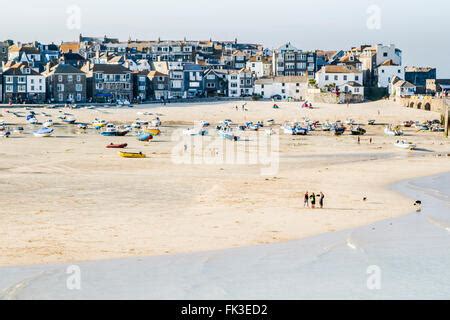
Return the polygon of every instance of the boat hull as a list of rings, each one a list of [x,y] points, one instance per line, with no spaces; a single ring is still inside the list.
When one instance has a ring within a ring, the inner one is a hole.
[[[146,155],[141,153],[137,153],[123,152],[119,152],[119,155],[124,158],[137,158],[135,159],[142,158],[146,158]]]

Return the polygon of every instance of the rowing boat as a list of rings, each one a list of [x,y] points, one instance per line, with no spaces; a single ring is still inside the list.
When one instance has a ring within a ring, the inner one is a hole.
[[[141,152],[137,153],[127,152],[120,151],[119,154],[121,157],[126,158],[146,158],[146,155]]]

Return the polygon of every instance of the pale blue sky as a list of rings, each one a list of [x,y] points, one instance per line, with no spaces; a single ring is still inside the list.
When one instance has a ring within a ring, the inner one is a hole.
[[[395,0],[342,0],[338,1],[328,0],[311,1],[295,0],[172,0],[156,1],[134,0],[75,0],[71,1],[49,0],[24,0],[17,3],[13,1],[3,2],[0,7],[0,39],[11,38],[15,40],[26,41],[34,40],[45,41],[75,40],[80,32],[87,35],[103,36],[105,34],[127,40],[129,36],[140,39],[151,39],[162,38],[217,39],[232,40],[237,37],[240,41],[257,42],[272,48],[290,40],[295,46],[305,49],[344,49],[364,43],[394,43],[403,50],[405,65],[436,66],[440,77],[450,77],[450,35],[450,3],[446,0]],[[82,10],[80,31],[67,29],[67,8],[71,5],[77,5]],[[367,9],[374,4],[381,9],[381,28],[376,30],[367,28],[368,13]]]

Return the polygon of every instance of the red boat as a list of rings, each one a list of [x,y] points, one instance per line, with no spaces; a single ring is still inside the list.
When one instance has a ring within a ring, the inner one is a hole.
[[[106,147],[106,148],[110,148],[121,149],[125,148],[129,145],[125,143],[123,144],[114,144],[112,143],[107,146]]]

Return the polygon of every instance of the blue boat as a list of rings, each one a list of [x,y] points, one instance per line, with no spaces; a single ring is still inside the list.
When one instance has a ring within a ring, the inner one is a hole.
[[[138,140],[142,142],[147,142],[153,139],[153,135],[152,135],[148,133],[143,133],[138,136],[137,137]]]

